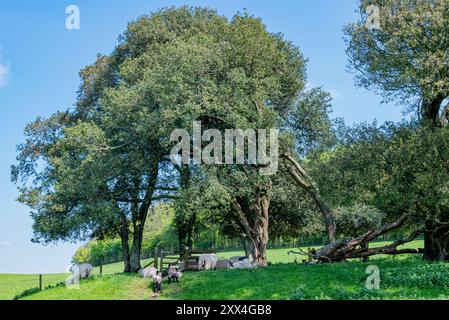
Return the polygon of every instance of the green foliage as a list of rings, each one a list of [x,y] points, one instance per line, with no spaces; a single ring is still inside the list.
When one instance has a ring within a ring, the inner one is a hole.
[[[356,203],[361,203],[372,206],[385,213],[387,220],[395,219],[406,212],[411,214],[408,223],[409,227],[415,229],[421,227],[426,220],[444,222],[449,220],[448,191],[447,182],[449,178],[449,173],[447,169],[447,160],[449,156],[449,127],[431,129],[425,126],[417,126],[413,124],[388,124],[378,127],[374,124],[355,127],[349,130],[344,140],[329,157],[324,158],[311,164],[311,173],[320,185],[323,195],[335,206],[351,206]]]
[[[348,236],[355,237],[373,229],[381,227],[384,224],[385,214],[376,208],[361,204],[356,204],[350,207],[338,207],[334,209],[334,212],[336,220],[337,232],[342,236]]]
[[[73,262],[78,264],[87,263],[91,261],[91,248],[89,247],[80,247],[82,248],[77,249],[72,259]]]
[[[348,47],[349,62],[350,66],[356,73],[357,85],[380,92],[386,100],[394,99],[407,105],[410,100],[415,101],[422,99],[426,101],[431,101],[439,97],[449,97],[449,74],[447,68],[449,40],[447,23],[449,16],[449,3],[445,0],[361,0],[359,5],[360,17],[358,22],[347,25],[344,30]],[[380,29],[369,29],[364,25],[367,17],[366,9],[369,5],[376,5],[380,10]]]
[[[428,288],[429,286],[449,290],[449,270],[446,263],[430,263],[428,264],[423,264],[407,265],[400,267],[392,268],[394,267],[385,268],[382,272],[382,283],[386,286],[397,286],[406,283],[408,286],[420,288]]]

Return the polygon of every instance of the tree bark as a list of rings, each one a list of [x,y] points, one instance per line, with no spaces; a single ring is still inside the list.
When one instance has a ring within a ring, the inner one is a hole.
[[[145,222],[152,203],[152,200],[156,187],[158,172],[158,160],[152,166],[148,174],[144,199],[139,203],[138,198],[140,189],[140,181],[136,179],[134,189],[135,191],[133,196],[134,200],[132,211],[133,239],[131,250],[131,256],[130,258],[131,270],[136,273],[141,267],[140,261],[141,257],[141,251],[143,236]]]
[[[185,219],[185,215],[183,211],[177,212],[176,221],[176,225],[178,236],[179,249],[182,257],[185,253],[187,248],[192,249],[193,241],[193,233],[194,227],[196,223],[196,216],[194,213],[189,220]],[[183,165],[174,167],[179,171],[180,186],[180,190],[185,191],[190,187],[191,180],[190,182],[191,173],[189,165]]]
[[[445,225],[441,225],[440,223],[433,221],[427,221],[425,225],[424,238],[424,252],[423,259],[433,261],[449,261],[449,226]]]
[[[251,259],[255,263],[259,266],[264,267],[268,265],[266,250],[269,237],[268,231],[270,199],[268,194],[261,195],[258,190],[255,195],[255,205],[248,210],[252,212],[245,213],[241,204],[237,201],[233,202],[233,207],[239,219],[240,224],[242,227],[242,236],[246,253]],[[249,215],[253,219],[248,219]]]
[[[129,249],[129,238],[128,229],[126,232],[126,236],[125,234],[121,234],[121,238],[122,254],[124,265],[124,272],[127,273],[132,273]]]
[[[318,250],[312,249],[310,252],[306,253],[302,251],[298,252],[292,251],[288,253],[296,253],[305,254],[312,258],[321,262],[339,262],[355,258],[366,258],[373,255],[382,254],[394,254],[392,255],[407,253],[423,253],[423,249],[397,249],[398,246],[409,242],[415,239],[418,235],[422,234],[422,230],[418,230],[414,232],[409,236],[403,239],[398,240],[388,245],[380,247],[370,248],[366,245],[370,242],[392,230],[394,230],[402,226],[408,217],[408,214],[404,214],[397,220],[387,225],[371,230],[356,238],[352,239],[340,239]]]
[[[424,253],[423,257],[425,260],[436,261],[445,261],[449,260],[449,226],[443,224],[429,219],[425,221],[424,240]],[[449,116],[449,104],[443,108],[441,115],[439,114],[440,112],[441,106],[446,97],[441,94],[434,99],[430,101],[423,100],[421,107],[421,111],[422,119],[427,121],[433,123],[434,127],[446,126],[448,124]]]
[[[440,112],[442,102],[445,100],[445,96],[441,95],[436,96],[433,100],[423,100],[423,101],[421,105],[421,115],[423,120],[432,121],[435,126],[439,126],[441,125]]]
[[[132,272],[138,272],[141,267],[140,261],[141,255],[141,251],[143,236],[144,225],[145,224],[140,221],[138,221],[134,223],[133,232],[133,238],[131,250],[130,263]]]

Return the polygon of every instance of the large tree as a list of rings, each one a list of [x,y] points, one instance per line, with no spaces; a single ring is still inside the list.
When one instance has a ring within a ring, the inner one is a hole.
[[[443,105],[449,95],[449,35],[447,22],[449,18],[449,3],[445,0],[362,0],[359,7],[361,18],[358,22],[345,26],[345,34],[348,47],[349,65],[355,71],[357,85],[374,90],[383,96],[386,101],[395,101],[407,106],[409,111],[413,111],[423,124],[430,123],[430,130],[447,123],[447,106]],[[433,260],[441,259],[440,248],[448,246],[448,240],[444,235],[448,233],[449,229],[447,225],[431,218],[425,222],[425,258]],[[368,28],[365,20],[367,16],[366,10],[370,4],[379,7],[380,28]],[[440,174],[435,170],[436,175]]]
[[[111,225],[103,223],[103,213],[111,212],[112,223],[121,226],[126,270],[137,271],[140,267],[140,253],[144,223],[153,200],[168,196],[159,194],[158,189],[171,191],[177,187],[186,188],[189,168],[181,167],[177,181],[166,184],[163,178],[174,169],[167,164],[170,147],[170,133],[177,128],[190,129],[194,120],[202,120],[206,128],[256,128],[276,128],[277,114],[290,106],[304,85],[304,61],[298,49],[279,35],[269,33],[261,21],[246,14],[238,15],[229,20],[208,9],[183,7],[178,9],[166,9],[144,16],[129,24],[112,55],[98,57],[96,63],[81,70],[81,83],[77,104],[62,116],[56,115],[43,123],[39,119],[27,129],[28,140],[19,148],[19,164],[13,168],[13,178],[17,181],[24,178],[21,200],[32,206],[36,234],[46,241],[79,239],[108,231]],[[251,197],[266,199],[256,182]],[[261,228],[262,235],[268,226],[266,222]],[[264,237],[260,246],[264,247],[268,239]],[[257,208],[251,205],[249,214]],[[129,246],[128,236],[133,240]],[[261,256],[265,259],[264,248]]]

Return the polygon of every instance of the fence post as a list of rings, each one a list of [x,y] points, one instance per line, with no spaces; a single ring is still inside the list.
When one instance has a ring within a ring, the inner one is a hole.
[[[154,265],[154,267],[157,271],[158,267],[158,253],[156,248],[153,253],[154,263],[153,261]]]
[[[103,265],[101,261],[100,264],[100,272],[99,270],[100,274],[101,275],[102,275],[103,269]]]
[[[39,274],[39,290],[42,291],[42,274]]]
[[[163,270],[163,251],[160,247],[159,249],[160,261],[160,272],[164,271]]]

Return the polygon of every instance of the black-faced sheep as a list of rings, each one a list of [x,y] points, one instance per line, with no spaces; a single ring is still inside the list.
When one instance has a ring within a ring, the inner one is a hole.
[[[167,276],[169,285],[170,284],[172,280],[173,281],[179,282],[179,278],[183,277],[182,276],[182,272],[180,271],[179,271],[178,267],[171,265],[169,265],[168,270],[168,274]]]

